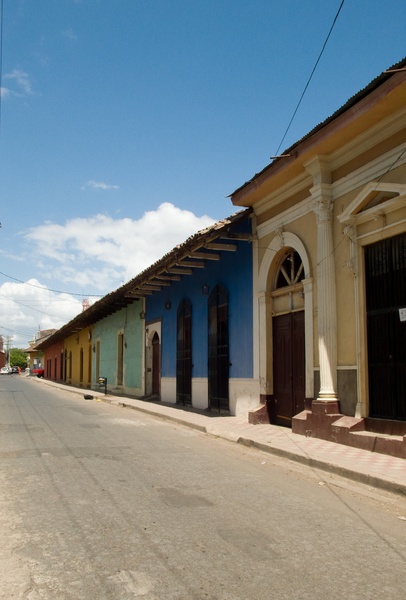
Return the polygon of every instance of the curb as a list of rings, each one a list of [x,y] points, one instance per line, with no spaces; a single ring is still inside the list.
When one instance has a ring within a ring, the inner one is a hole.
[[[236,439],[218,432],[210,432],[207,427],[186,421],[171,415],[164,415],[150,410],[135,406],[130,405],[120,401],[117,405],[139,411],[164,420],[171,421],[176,423],[222,439],[240,444],[246,447],[251,447],[282,458],[286,458],[292,461],[346,478],[353,481],[365,484],[369,486],[406,496],[406,486],[399,483],[356,471],[314,458],[305,456],[258,442],[249,438],[239,437]]]
[[[227,441],[240,444],[246,447],[255,448],[263,452],[287,459],[300,464],[334,474],[365,485],[397,494],[397,495],[406,496],[406,485],[380,477],[352,470],[346,467],[342,467],[330,462],[295,453],[244,437],[228,436],[223,433],[216,430],[210,431],[210,428],[181,418],[170,414],[163,414],[150,409],[139,406],[135,406],[127,403],[118,397],[101,394],[89,389],[89,395],[92,395],[94,400],[116,405],[122,408],[132,409],[156,418],[175,423],[214,437],[220,438]],[[42,382],[51,386],[59,388],[81,396],[85,393],[85,390],[81,390],[67,386],[52,385],[53,382],[47,382],[47,380],[42,380]]]
[[[208,434],[207,428],[205,426],[194,423],[189,422],[177,417],[170,415],[161,414],[151,410],[145,409],[141,407],[135,406],[118,401],[116,404],[121,407],[139,411],[140,412],[165,420],[173,422],[199,431]]]
[[[249,439],[243,438],[239,438],[238,443],[248,447],[254,447],[264,452],[288,459],[298,463],[343,477],[350,480],[383,490],[406,496],[406,486],[390,480],[386,480],[379,477],[363,473],[339,466],[333,463],[323,461],[310,457],[303,456],[299,454],[295,454],[289,451],[274,447]]]

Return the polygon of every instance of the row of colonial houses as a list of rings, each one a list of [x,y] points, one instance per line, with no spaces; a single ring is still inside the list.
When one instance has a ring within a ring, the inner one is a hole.
[[[231,201],[238,212],[191,237],[132,280],[98,301],[39,345],[44,354],[45,377],[90,389],[98,385],[99,378],[107,379],[107,390],[112,393],[160,399],[166,402],[246,416],[251,423],[270,423],[293,428],[294,432],[406,457],[406,59],[376,78],[337,111],[231,194]]]

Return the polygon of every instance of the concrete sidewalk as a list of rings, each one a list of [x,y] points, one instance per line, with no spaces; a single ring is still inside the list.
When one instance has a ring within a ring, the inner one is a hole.
[[[87,395],[96,400],[108,402],[120,406],[133,409],[237,443],[257,448],[262,451],[282,457],[375,487],[400,494],[406,495],[406,460],[318,439],[294,434],[290,429],[271,425],[250,425],[246,418],[214,414],[175,405],[170,405],[159,402],[134,399],[106,394],[98,391],[76,388],[42,379],[32,378],[35,381],[78,394],[83,397]]]

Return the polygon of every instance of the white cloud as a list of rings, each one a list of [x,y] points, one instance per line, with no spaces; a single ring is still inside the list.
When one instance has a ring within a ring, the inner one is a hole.
[[[3,80],[9,80],[12,87],[2,88],[2,96],[7,97],[7,95],[12,95],[16,96],[21,97],[27,96],[33,94],[32,86],[29,77],[27,73],[18,69],[14,69],[11,73],[3,74]]]
[[[28,346],[28,341],[36,335],[38,330],[54,328],[59,328],[79,313],[82,309],[82,300],[66,293],[54,292],[48,289],[36,279],[30,279],[26,283],[6,282],[0,286],[0,334],[5,339],[10,335],[12,347],[24,348]]]
[[[147,211],[138,221],[128,218],[116,219],[100,214],[87,218],[74,218],[62,224],[48,222],[29,230],[24,235],[30,249],[29,255],[35,258],[36,278],[29,279],[26,283],[7,282],[0,285],[0,334],[5,338],[10,335],[12,347],[26,347],[30,339],[41,329],[59,328],[82,311],[82,297],[73,294],[76,290],[81,293],[90,290],[99,290],[101,295],[111,292],[152,264],[173,248],[201,229],[213,224],[214,220],[207,216],[198,217],[189,211],[180,209],[169,203],[163,203],[155,210]],[[72,293],[52,291],[69,289]],[[43,281],[54,283],[47,287]],[[25,263],[29,260],[26,254]]]
[[[74,218],[63,224],[49,222],[29,230],[25,235],[26,240],[30,242],[31,253],[36,256],[36,268],[49,278],[60,282],[64,289],[75,284],[82,290],[93,288],[103,293],[108,293],[135,276],[159,259],[175,246],[183,242],[194,233],[214,223],[209,216],[198,217],[189,211],[180,209],[169,203],[163,203],[156,210],[148,211],[138,220],[128,218],[116,219],[100,214],[87,218]]]
[[[117,185],[108,184],[104,182],[98,182],[93,180],[89,180],[81,189],[95,189],[108,190],[119,189],[119,186]]]

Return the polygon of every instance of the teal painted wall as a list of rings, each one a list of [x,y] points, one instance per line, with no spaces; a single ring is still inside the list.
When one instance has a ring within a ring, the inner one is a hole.
[[[122,390],[129,393],[142,394],[143,378],[143,322],[138,315],[142,309],[141,303],[136,301],[132,304],[103,319],[94,325],[93,334],[93,342],[95,346],[100,342],[100,361],[99,376],[108,378],[108,390],[117,387],[118,365],[118,333],[124,333],[123,361],[124,365]],[[94,383],[96,383],[96,352],[93,352],[93,373]]]

